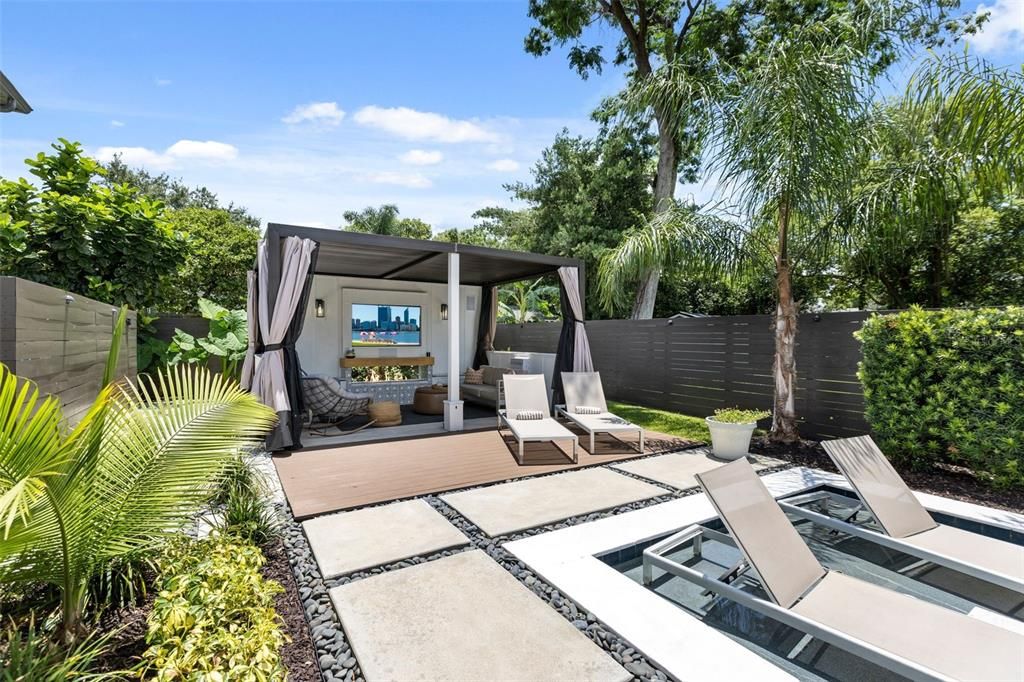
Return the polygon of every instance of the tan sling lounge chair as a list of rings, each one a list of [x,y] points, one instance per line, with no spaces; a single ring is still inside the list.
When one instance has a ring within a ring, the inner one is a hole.
[[[591,454],[595,449],[595,433],[635,432],[639,434],[639,453],[644,453],[644,429],[608,411],[599,372],[561,372],[565,401],[565,405],[556,405],[556,412],[589,434]]]
[[[643,580],[650,584],[653,567],[661,568],[814,637],[864,658],[913,680],[1024,680],[1024,636],[976,618],[828,569],[820,564],[747,461],[738,460],[696,477],[728,530],[728,535],[695,525],[644,551]],[[700,538],[708,536],[737,546],[744,560],[721,578],[712,577],[662,556],[691,541],[695,555],[700,555]],[[752,568],[771,601],[735,587],[736,580]],[[806,636],[797,650],[806,645]]]
[[[503,379],[505,408],[499,411],[499,420],[509,428],[518,442],[518,463],[523,464],[525,442],[544,442],[560,440],[572,440],[572,462],[578,462],[577,446],[578,442],[577,436],[568,430],[551,417],[544,375],[506,375]]]
[[[1024,547],[936,522],[915,496],[869,436],[862,436],[823,442],[823,447],[854,489],[863,505],[882,529],[884,534],[850,521],[862,507],[856,506],[843,518],[838,519],[828,515],[828,500],[836,501],[838,497],[825,493],[812,493],[780,501],[786,511],[846,534],[866,539],[886,547],[969,575],[1019,593],[1024,593]],[[827,513],[814,511],[815,507]]]

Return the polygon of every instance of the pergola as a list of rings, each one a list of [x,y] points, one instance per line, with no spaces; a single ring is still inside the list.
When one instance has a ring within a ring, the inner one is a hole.
[[[282,274],[288,280],[286,245],[291,237],[308,241],[306,249],[311,252],[304,293],[297,301],[293,316],[299,318],[297,333],[280,344],[267,344],[259,337],[266,320],[250,332],[250,352],[258,355],[280,348],[293,359],[284,363],[286,376],[290,367],[299,367],[293,344],[301,332],[301,319],[307,303],[312,275],[346,276],[372,279],[447,284],[447,314],[448,391],[444,419],[446,431],[462,430],[462,403],[460,399],[460,316],[459,293],[461,285],[480,286],[484,293],[499,285],[546,275],[557,275],[562,285],[563,330],[556,356],[556,387],[560,370],[572,370],[573,351],[576,323],[582,326],[585,277],[583,262],[579,259],[552,256],[452,243],[271,223],[266,231],[257,267],[267,270],[259,275],[259,303],[256,307],[250,290],[250,306],[255,314],[257,310],[278,312],[277,299],[282,287]],[[566,279],[574,276],[578,287],[578,304],[575,312],[565,289]],[[301,392],[297,390],[297,377],[286,378],[292,402],[301,401]],[[485,293],[480,315],[483,319],[489,295]],[[490,299],[491,307],[498,303]]]

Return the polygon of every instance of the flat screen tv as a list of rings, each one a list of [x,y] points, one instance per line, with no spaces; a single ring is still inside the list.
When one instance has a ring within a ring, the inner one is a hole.
[[[351,341],[353,347],[420,346],[422,342],[421,324],[422,319],[420,306],[381,304],[358,304],[352,304],[351,317]]]

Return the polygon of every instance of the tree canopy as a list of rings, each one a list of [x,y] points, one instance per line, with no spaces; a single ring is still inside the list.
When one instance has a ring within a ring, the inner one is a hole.
[[[414,218],[399,218],[399,208],[393,204],[384,204],[379,207],[368,206],[360,212],[352,210],[344,212],[343,216],[346,223],[342,228],[351,231],[419,239],[430,239],[432,234],[432,227],[424,221]]]
[[[54,153],[41,152],[26,162],[39,187],[23,179],[0,179],[0,270],[4,272],[115,304],[127,304],[138,309],[158,304],[187,252],[187,237],[172,225],[163,202],[149,198],[129,184],[110,184],[101,165],[84,154],[80,144],[62,138],[52,145]]]

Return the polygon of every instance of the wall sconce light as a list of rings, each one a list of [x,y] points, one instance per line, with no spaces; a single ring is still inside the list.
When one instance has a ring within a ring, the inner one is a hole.
[[[324,318],[326,313],[325,308],[325,303],[324,299],[319,299],[315,299],[315,316],[318,318]]]
[[[448,305],[445,303],[441,303],[441,320],[448,320]]]

